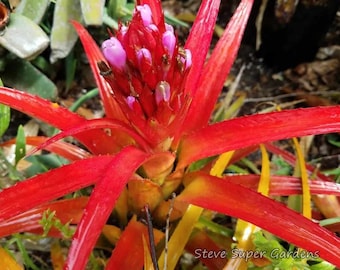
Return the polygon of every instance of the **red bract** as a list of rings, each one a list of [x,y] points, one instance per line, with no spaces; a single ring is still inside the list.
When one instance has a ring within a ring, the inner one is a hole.
[[[174,211],[179,219],[188,203],[247,220],[307,250],[318,251],[321,257],[340,267],[340,241],[335,235],[283,205],[256,192],[257,176],[216,178],[203,172],[192,174],[186,173],[189,165],[198,160],[220,154],[226,151],[251,147],[235,153],[235,159],[254,150],[253,145],[291,137],[340,131],[340,106],[303,109],[243,117],[214,124],[208,123],[225,79],[236,56],[253,1],[242,0],[232,19],[209,59],[205,63],[220,2],[216,0],[203,0],[186,44],[181,48],[171,26],[165,24],[159,0],[139,0],[130,24],[120,25],[119,30],[102,45],[103,54],[81,23],[73,22],[81,40],[98,85],[106,116],[102,119],[87,120],[55,104],[32,95],[4,87],[0,88],[0,102],[40,119],[60,129],[61,133],[42,143],[43,138],[29,138],[29,143],[54,152],[63,155],[72,163],[28,179],[0,192],[0,225],[10,221],[13,226],[6,226],[0,235],[6,235],[11,232],[36,229],[38,225],[26,223],[31,213],[39,214],[50,205],[55,208],[53,200],[87,186],[95,185],[74,235],[65,269],[83,269],[110,214],[115,206],[124,226],[127,222],[127,211],[139,215],[141,206],[148,204],[155,218],[163,223],[168,209],[167,199],[174,192],[181,193],[175,201]],[[144,244],[142,237],[146,237],[145,226],[132,219],[117,245],[117,251],[112,253],[107,269],[117,268],[116,263],[121,261],[124,269],[129,269],[129,265],[142,266],[144,257],[125,254],[132,243],[125,243],[126,239],[138,238],[132,252],[143,252]],[[301,187],[295,178],[284,178],[284,184],[274,177],[271,186],[271,194],[278,195],[300,194]],[[330,182],[325,185],[320,178],[311,184],[311,193],[339,195],[339,185]],[[66,136],[73,136],[87,148],[88,153],[71,154],[75,146],[60,143],[56,145],[50,144]],[[216,249],[216,244],[206,242],[207,246]],[[193,240],[188,249],[193,250]],[[218,265],[225,261],[219,260]]]

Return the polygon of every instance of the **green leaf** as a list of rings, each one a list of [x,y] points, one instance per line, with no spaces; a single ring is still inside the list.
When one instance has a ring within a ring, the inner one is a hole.
[[[25,174],[27,177],[31,177],[40,173],[42,173],[54,168],[57,168],[68,163],[66,159],[60,157],[54,154],[47,154],[43,155],[35,155],[27,157],[26,160],[32,163],[30,167],[25,170]]]
[[[109,16],[116,19],[120,17],[121,13],[121,8],[125,6],[127,1],[125,0],[110,0],[108,3],[107,8],[107,12]]]
[[[51,46],[52,52],[50,58],[51,62],[55,62],[58,58],[59,59],[66,57],[70,52],[74,45],[77,40],[77,36],[76,32],[70,23],[71,20],[80,21],[81,19],[81,9],[79,1],[58,0],[55,6],[54,13],[53,24],[51,32]]]
[[[50,0],[22,0],[17,7],[16,6],[15,12],[24,16],[25,16],[33,21],[38,24],[40,23],[50,3]]]
[[[338,223],[340,223],[340,217],[333,217],[335,218],[330,218],[322,220],[319,222],[320,226],[326,226]]]
[[[61,221],[61,220],[56,217],[56,211],[52,211],[48,209],[43,212],[43,214],[42,218],[39,223],[42,225],[44,231],[43,233],[43,237],[46,237],[52,228],[53,227],[60,231],[66,239],[70,239],[75,231],[70,227],[70,221],[64,224]]]
[[[22,125],[21,124],[18,128],[16,139],[15,156],[15,163],[17,166],[17,164],[26,154],[26,142],[24,129]]]
[[[276,175],[290,175],[292,171],[292,167],[280,156],[274,155],[272,159],[273,164],[276,165],[275,174]]]
[[[328,142],[333,145],[337,147],[340,147],[339,135],[337,134],[328,134],[326,137]]]
[[[327,262],[323,261],[317,257],[317,253],[307,253],[306,251],[294,249],[294,247],[288,251],[279,243],[278,239],[274,238],[270,239],[264,236],[263,232],[260,231],[253,234],[253,241],[255,245],[257,250],[261,250],[266,258],[273,262],[273,269],[291,270],[289,269],[304,269],[325,270],[323,269],[331,270],[335,268],[334,266]]]
[[[3,73],[1,73],[5,85],[28,92],[29,93],[34,94],[46,99],[53,100],[57,97],[57,89],[54,83],[36,68],[29,62],[25,60],[17,58],[11,57],[6,57],[6,68]]]
[[[7,105],[0,104],[0,137],[5,133],[9,125],[10,121],[10,107],[6,106]]]
[[[11,13],[10,18],[10,22],[7,27],[3,35],[0,35],[0,45],[2,46],[19,57],[25,59],[32,59],[38,55],[48,47],[49,42],[49,38],[45,33],[38,25],[28,18],[22,15],[14,13]]]
[[[83,17],[86,25],[94,25],[98,26],[102,25],[103,19],[105,0],[99,0],[95,1],[91,0],[80,0],[81,8]]]
[[[321,262],[310,266],[310,270],[332,270],[336,268],[331,264],[325,261],[321,261]]]
[[[19,234],[15,234],[11,240],[16,243],[16,247],[17,246],[20,253],[23,258],[23,262],[28,269],[36,270],[40,270],[39,269],[34,263],[30,257],[30,256],[22,240],[22,236]]]
[[[72,82],[74,81],[77,64],[77,60],[74,56],[73,50],[72,50],[65,60],[66,78],[66,91],[68,91],[71,86]]]
[[[24,178],[22,174],[18,172],[14,166],[7,160],[7,158],[3,152],[1,148],[0,149],[0,161],[2,166],[0,168],[5,170],[5,174],[8,173],[9,178],[14,181],[21,180]],[[1,188],[3,188],[2,184],[3,185],[7,185],[7,183],[1,183]]]

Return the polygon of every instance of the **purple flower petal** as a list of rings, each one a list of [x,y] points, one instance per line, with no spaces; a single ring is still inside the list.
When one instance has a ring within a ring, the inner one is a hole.
[[[126,99],[126,101],[128,105],[128,106],[132,111],[133,109],[133,105],[136,101],[136,98],[132,96],[128,96]]]
[[[137,10],[140,13],[144,26],[147,26],[151,24],[152,22],[152,13],[150,8],[149,5],[145,4],[144,5],[140,5],[136,6],[135,14]]]
[[[113,37],[110,38],[102,43],[102,49],[104,56],[111,66],[121,69],[125,66],[126,62],[126,53],[124,49],[119,40]]]
[[[167,50],[171,57],[173,56],[174,51],[176,44],[176,38],[174,34],[170,31],[165,31],[162,37],[162,41],[163,45]]]
[[[138,50],[136,54],[139,65],[141,65],[141,64],[143,60],[144,59],[151,63],[152,62],[152,58],[151,54],[149,50],[145,48],[141,48],[143,49]]]

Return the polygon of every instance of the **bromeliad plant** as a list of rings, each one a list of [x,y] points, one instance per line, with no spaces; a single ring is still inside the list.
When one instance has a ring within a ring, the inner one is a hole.
[[[185,247],[193,252],[198,249],[218,250],[218,244],[203,236],[188,238],[203,209],[215,211],[248,221],[299,247],[312,252],[335,265],[340,266],[340,241],[334,234],[307,218],[276,201],[261,194],[278,194],[280,188],[271,187],[270,191],[255,192],[251,186],[258,181],[258,177],[240,176],[233,180],[229,176],[221,177],[224,167],[246,153],[250,153],[259,144],[291,137],[340,131],[340,106],[302,109],[242,117],[213,124],[208,123],[226,77],[236,56],[244,29],[252,6],[252,0],[242,0],[233,17],[206,63],[220,0],[203,0],[185,47],[180,47],[172,26],[165,24],[160,0],[139,0],[131,22],[126,25],[120,25],[119,30],[103,43],[101,52],[86,30],[77,22],[73,22],[85,49],[96,79],[105,111],[105,118],[87,120],[58,105],[29,94],[2,87],[0,91],[0,102],[44,121],[61,130],[59,134],[49,139],[42,137],[26,138],[28,143],[58,154],[70,160],[69,164],[23,181],[3,190],[0,194],[0,235],[4,236],[16,232],[41,232],[40,219],[45,210],[54,211],[60,220],[77,224],[64,269],[84,269],[88,259],[101,233],[105,234],[106,222],[114,209],[123,229],[105,269],[139,269],[143,266],[150,267],[149,250],[153,245],[146,232],[145,226],[134,218],[128,221],[130,214],[143,215],[142,209],[147,205],[157,223],[164,224],[168,214],[171,221],[180,221],[169,226],[176,226],[167,244],[166,251],[159,256],[158,263],[173,269]],[[339,186],[316,181],[316,190],[311,185],[311,192],[339,194]],[[57,201],[53,201],[90,185],[95,185],[89,198],[82,197]],[[74,136],[87,150],[58,140],[66,136]],[[191,165],[200,160],[222,154],[220,158],[206,160],[203,169],[192,171]],[[210,261],[200,257],[212,270],[222,266],[220,258]],[[155,244],[159,243],[164,234],[154,229]],[[231,258],[227,266],[242,269],[243,261],[236,267]],[[281,183],[281,192],[285,194],[289,188],[285,183]],[[169,200],[174,192],[178,195],[175,199]],[[172,213],[167,214],[172,203]],[[250,247],[239,245],[244,250]]]

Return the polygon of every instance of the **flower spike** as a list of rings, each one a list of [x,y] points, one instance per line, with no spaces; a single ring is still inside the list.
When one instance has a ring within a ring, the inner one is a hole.
[[[177,39],[172,26],[164,23],[164,17],[162,12],[158,12],[161,6],[159,1],[139,1],[130,23],[126,25],[121,24],[115,36],[106,41],[102,45],[103,53],[112,68],[112,73],[107,76],[103,76],[110,86],[114,94],[112,96],[117,102],[134,129],[154,147],[164,149],[161,145],[166,141],[166,145],[170,147],[169,138],[174,138],[177,132],[178,123],[182,123],[184,117],[178,112],[187,110],[189,99],[183,93],[188,72],[192,65],[192,55],[189,49],[181,48],[177,43]]]

